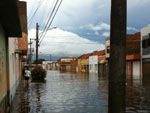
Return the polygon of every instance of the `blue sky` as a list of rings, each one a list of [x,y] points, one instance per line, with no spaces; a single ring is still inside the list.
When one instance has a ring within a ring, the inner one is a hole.
[[[49,30],[40,47],[40,51],[44,54],[65,55],[73,54],[71,55],[80,55],[84,53],[92,52],[92,51],[104,49],[105,39],[105,38],[109,37],[110,25],[110,14],[111,0],[63,0],[63,1],[57,14],[51,26],[52,27],[57,25],[57,29]],[[150,13],[149,15],[150,0],[128,0],[127,3],[128,3],[127,14],[127,27],[128,33],[132,33],[139,32],[143,27],[147,26],[150,22]],[[41,31],[42,33],[42,27],[46,21],[48,13],[49,10],[54,0],[43,0],[43,2],[33,19],[32,23],[30,23],[29,30],[29,37],[35,37],[35,23],[39,21]],[[34,11],[38,5],[38,1],[41,1],[39,0],[25,0],[27,1],[28,9],[28,20],[30,20],[31,16],[32,16]],[[85,45],[81,47],[81,43]],[[61,40],[63,40],[63,45],[61,42]],[[53,41],[57,41],[57,44]],[[70,42],[71,40],[71,44],[67,44]],[[64,49],[62,49],[62,45],[63,46]],[[53,50],[56,49],[55,51]]]

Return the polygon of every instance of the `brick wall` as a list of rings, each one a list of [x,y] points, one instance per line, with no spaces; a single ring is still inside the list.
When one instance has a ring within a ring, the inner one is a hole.
[[[71,63],[71,72],[75,73],[76,71],[77,64],[77,60],[73,60]]]
[[[126,53],[127,55],[136,54],[140,54],[141,52],[141,44],[140,37],[140,33],[138,33],[131,35],[127,35],[126,40],[127,38],[126,43]]]
[[[26,2],[19,1],[18,4],[19,14],[21,26],[22,32],[22,37],[18,39],[18,46],[19,50],[20,50],[25,54],[27,54],[28,46],[28,37],[27,33],[28,35],[27,28],[27,11]]]

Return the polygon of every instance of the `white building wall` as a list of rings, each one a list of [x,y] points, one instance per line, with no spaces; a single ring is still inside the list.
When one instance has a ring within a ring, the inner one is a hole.
[[[140,61],[134,61],[133,64],[133,79],[140,79]]]
[[[12,102],[14,98],[17,88],[19,84],[19,55],[15,53],[15,50],[18,49],[18,39],[16,38],[9,38],[9,80],[10,94],[10,102]]]
[[[109,55],[111,54],[107,53],[108,51],[107,50],[108,46],[110,51],[110,40],[106,40],[105,44],[106,48],[105,46],[106,52],[106,58],[109,58],[111,56]]]
[[[90,56],[89,59],[89,72],[92,73],[98,73],[98,56]]]
[[[49,70],[49,66],[48,63],[52,63],[54,61],[43,61],[42,64],[43,69],[46,69],[47,65]]]

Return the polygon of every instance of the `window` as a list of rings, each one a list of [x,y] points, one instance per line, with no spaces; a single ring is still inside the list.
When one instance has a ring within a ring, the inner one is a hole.
[[[150,47],[150,39],[148,39],[148,47]]]
[[[110,51],[110,46],[107,46],[107,52],[109,55]]]

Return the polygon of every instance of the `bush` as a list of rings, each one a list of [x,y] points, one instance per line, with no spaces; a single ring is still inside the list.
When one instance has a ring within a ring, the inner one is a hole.
[[[40,82],[45,81],[45,78],[47,73],[45,69],[44,70],[42,66],[35,66],[35,68],[31,71],[32,79],[33,82]]]

